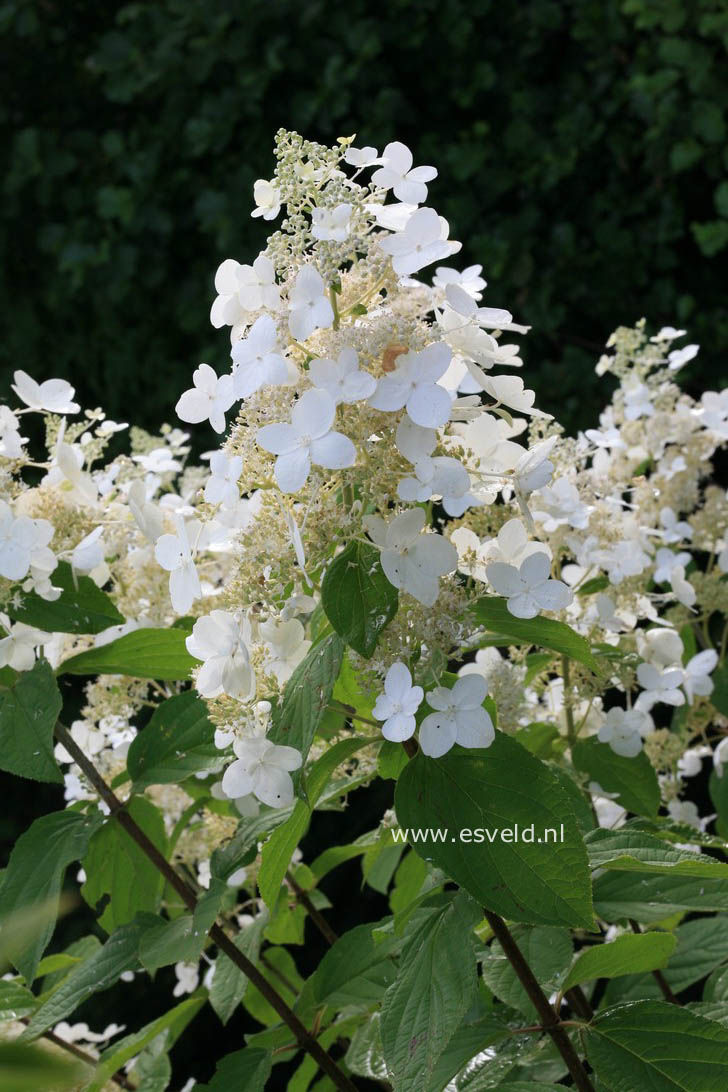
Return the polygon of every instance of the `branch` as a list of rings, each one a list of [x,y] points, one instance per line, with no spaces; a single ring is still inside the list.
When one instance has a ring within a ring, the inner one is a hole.
[[[254,985],[291,1030],[300,1047],[308,1052],[341,1092],[357,1092],[357,1088],[312,1035],[252,962],[238,949],[219,924],[214,923],[208,934],[211,940]],[[78,746],[65,726],[58,722],[55,728],[55,734],[107,806],[110,812],[177,893],[191,912],[196,909],[197,900],[194,892],[170,864],[136,823],[95,767]]]
[[[507,957],[538,1014],[543,1028],[550,1036],[564,1061],[577,1089],[581,1092],[594,1092],[593,1086],[558,1015],[551,1006],[506,924],[502,918],[486,909],[484,913],[491,929]]]
[[[311,919],[321,934],[330,946],[336,943],[338,936],[312,902],[308,894],[297,882],[288,870],[285,879],[295,894],[297,900],[306,910]]]

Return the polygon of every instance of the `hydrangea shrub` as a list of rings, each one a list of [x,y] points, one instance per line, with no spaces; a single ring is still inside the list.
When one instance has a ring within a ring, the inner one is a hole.
[[[437,171],[397,141],[378,151],[343,138],[332,149],[279,131],[274,176],[255,183],[253,215],[272,223],[267,248],[249,265],[227,258],[217,270],[210,320],[231,337],[229,372],[201,363],[175,406],[184,429],[207,421],[223,439],[197,466],[188,461],[190,432],[165,424],[156,436],[132,426],[123,454],[113,454],[129,427],[78,405],[68,382],[15,373],[14,400],[0,409],[1,768],[31,780],[63,784],[67,808],[38,820],[18,840],[0,884],[2,1068],[34,1087],[168,1089],[171,1047],[205,1003],[226,1023],[241,1003],[262,1028],[220,1063],[207,1089],[279,1087],[275,1066],[299,1058],[290,1092],[379,1086],[400,1092],[573,1087],[583,1090],[723,1092],[728,1081],[727,868],[728,499],[713,479],[713,458],[728,439],[728,391],[688,397],[677,381],[699,350],[676,328],[619,328],[596,365],[612,395],[596,426],[573,438],[535,404],[517,339],[529,331],[486,294],[480,265],[457,271],[449,225],[428,202]],[[94,992],[170,965],[177,974],[169,1009],[145,1027],[91,1029],[73,1014]],[[300,849],[315,810],[342,811],[377,777],[394,783],[394,805],[369,834],[305,861]],[[388,898],[391,914],[336,936],[326,916],[325,876],[358,857],[364,881]],[[77,869],[83,898],[98,913],[95,935],[48,956],[66,869]],[[316,971],[303,982],[294,955],[314,928],[330,947]],[[691,797],[691,781],[709,768],[713,814],[701,815]],[[80,679],[85,702],[75,719],[63,712],[67,677]]]

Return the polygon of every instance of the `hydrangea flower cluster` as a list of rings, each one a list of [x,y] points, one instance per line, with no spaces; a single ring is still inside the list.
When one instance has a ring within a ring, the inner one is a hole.
[[[485,751],[500,731],[512,735],[535,723],[553,727],[553,756],[562,762],[581,740],[598,741],[618,757],[651,762],[669,815],[685,818],[686,783],[713,754],[717,776],[724,776],[727,720],[709,704],[728,632],[715,633],[714,615],[728,612],[728,498],[711,480],[713,454],[728,441],[728,390],[692,398],[675,381],[699,347],[674,347],[686,332],[666,327],[649,337],[645,322],[615,331],[596,369],[614,380],[612,396],[596,427],[568,438],[517,373],[524,363],[512,336],[528,332],[504,307],[482,304],[486,286],[479,264],[459,271],[450,263],[460,249],[444,219],[427,203],[436,168],[417,165],[404,144],[357,148],[349,138],[330,149],[283,131],[277,135],[275,175],[255,183],[253,214],[276,228],[251,266],[228,257],[217,270],[210,319],[231,334],[227,370],[200,363],[175,408],[184,426],[206,422],[225,438],[201,466],[189,465],[189,433],[166,425],[156,437],[133,427],[129,452],[106,459],[110,439],[128,426],[108,421],[100,410],[81,411],[69,383],[15,373],[14,391],[22,406],[0,408],[0,667],[26,673],[42,657],[55,668],[75,656],[146,629],[183,631],[196,689],[216,730],[202,804],[177,784],[147,787],[171,833],[184,815],[195,814],[174,848],[205,888],[210,882],[210,855],[233,833],[238,817],[292,805],[302,768],[363,727],[369,732],[349,768],[352,788],[374,777],[381,738],[439,759],[455,747]],[[333,696],[336,730],[315,738],[307,754],[277,737],[271,729],[294,675],[330,630],[323,588],[336,562],[352,546],[369,560],[366,574],[395,608],[377,619],[375,647],[345,651],[366,715]],[[142,709],[187,689],[188,679],[158,684],[109,672],[89,682],[72,734],[109,781],[124,773]],[[82,578],[108,593],[123,620],[96,633],[46,631],[21,620],[28,601],[52,603]],[[547,641],[546,620],[585,640],[598,659],[592,672]],[[60,744],[68,804],[93,798],[93,788]],[[25,413],[44,415],[47,451],[31,455],[22,432]],[[620,823],[626,813],[580,771],[603,822]],[[197,970],[179,963],[177,993],[197,987]],[[255,861],[232,882],[255,891]]]

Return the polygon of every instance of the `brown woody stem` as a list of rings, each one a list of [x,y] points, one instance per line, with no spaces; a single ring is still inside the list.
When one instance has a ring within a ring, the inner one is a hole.
[[[238,949],[219,924],[215,923],[210,929],[208,935],[215,944],[252,983],[290,1029],[301,1048],[308,1052],[341,1092],[357,1092],[356,1086],[328,1054],[252,962]],[[197,900],[194,892],[136,823],[115,794],[63,725],[56,723],[55,734],[109,809],[111,814],[134,841],[177,893],[191,912],[196,909]]]
[[[502,948],[538,1014],[544,1031],[549,1034],[564,1061],[577,1089],[581,1092],[594,1092],[593,1086],[558,1015],[551,1006],[504,920],[496,914],[485,909],[484,913],[492,931]]]
[[[295,894],[297,900],[306,910],[309,916],[321,934],[330,946],[336,943],[338,936],[312,902],[308,894],[297,882],[288,870],[285,879]]]

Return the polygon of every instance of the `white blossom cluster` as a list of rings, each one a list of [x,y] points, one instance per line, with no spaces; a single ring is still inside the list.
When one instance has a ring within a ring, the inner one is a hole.
[[[18,370],[13,388],[20,407],[0,406],[0,667],[28,672],[41,654],[55,667],[70,656],[142,628],[187,624],[186,649],[199,665],[193,684],[210,709],[220,756],[211,795],[245,815],[291,804],[302,754],[268,739],[273,706],[316,639],[321,613],[321,587],[329,565],[351,541],[376,551],[385,579],[399,592],[399,606],[371,659],[350,655],[385,741],[404,743],[416,736],[424,754],[439,758],[453,747],[488,748],[498,730],[513,732],[534,722],[555,724],[567,748],[577,738],[595,737],[622,757],[645,752],[659,773],[669,814],[700,823],[680,799],[686,781],[713,751],[717,774],[723,776],[728,722],[705,710],[728,639],[710,628],[714,611],[728,616],[728,498],[711,480],[713,453],[728,441],[728,391],[706,393],[696,402],[675,381],[699,347],[674,348],[686,332],[666,327],[650,338],[643,323],[616,331],[596,371],[617,381],[597,427],[569,439],[536,402],[518,373],[524,363],[510,335],[528,332],[503,308],[482,304],[486,285],[480,265],[456,270],[448,223],[427,203],[436,168],[418,165],[400,142],[379,151],[343,139],[333,150],[281,131],[274,177],[255,183],[253,215],[278,227],[250,266],[227,258],[217,270],[210,322],[231,332],[228,371],[200,364],[175,408],[184,425],[206,422],[225,439],[200,467],[188,465],[188,433],[165,426],[157,437],[132,428],[130,453],[106,458],[110,439],[128,426],[108,421],[100,410],[81,412],[71,385],[57,378],[38,383]],[[145,681],[103,676],[87,686],[85,707],[71,734],[109,779],[122,772],[139,711],[181,687],[150,688]],[[518,625],[547,616],[567,623],[600,654],[600,676],[548,656],[533,667],[515,639],[494,649],[468,608],[478,599],[498,597]],[[43,632],[11,617],[27,595],[58,599],[60,562],[108,592],[125,621],[94,636]],[[234,829],[234,819],[209,813],[179,845],[202,885],[210,882],[210,852]],[[171,830],[191,800],[174,785],[149,790]],[[69,755],[59,746],[69,804],[93,794]],[[47,451],[31,455],[23,431],[25,414],[43,415]],[[605,822],[619,821],[619,810],[597,784],[592,786],[596,809]],[[179,965],[179,992],[196,988],[198,969]],[[450,687],[445,667],[460,664],[458,680]]]

